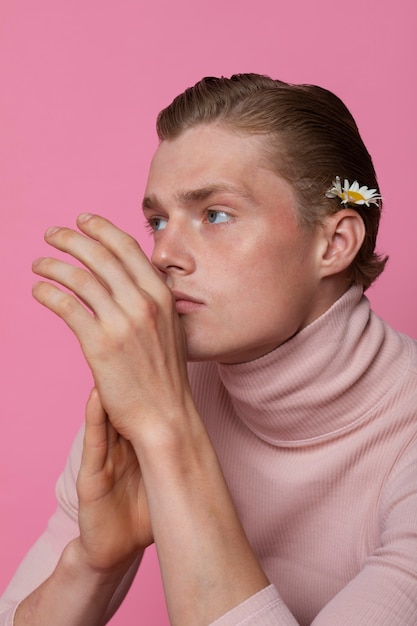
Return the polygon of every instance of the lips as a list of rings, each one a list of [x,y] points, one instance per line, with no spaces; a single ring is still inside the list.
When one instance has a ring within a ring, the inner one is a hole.
[[[195,312],[199,310],[205,306],[203,302],[185,293],[180,292],[173,290],[172,293],[174,297],[175,301],[176,310],[178,314],[185,314]]]

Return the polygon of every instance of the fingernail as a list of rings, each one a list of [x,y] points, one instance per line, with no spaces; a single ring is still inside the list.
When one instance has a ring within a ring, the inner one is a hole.
[[[35,259],[34,259],[32,263],[32,267],[36,267],[37,266],[43,261],[44,257],[39,257]]]
[[[78,217],[78,222],[82,223],[88,221],[92,216],[92,214],[88,213],[81,213]]]
[[[55,226],[53,227],[51,227],[46,230],[45,235],[47,237],[52,235],[59,230],[59,227]]]

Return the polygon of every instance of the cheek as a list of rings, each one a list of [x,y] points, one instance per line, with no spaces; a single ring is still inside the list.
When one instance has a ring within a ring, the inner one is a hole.
[[[236,291],[238,299],[245,295],[246,305],[251,314],[269,318],[275,315],[279,317],[287,312],[293,311],[299,301],[309,297],[311,286],[314,282],[311,255],[298,244],[289,245],[286,241],[278,250],[276,244],[258,249],[254,255],[246,259],[246,263],[241,262],[236,281]]]
[[[200,265],[208,289],[222,293],[223,297],[231,296],[228,306],[235,306],[233,298],[269,302],[278,297],[287,299],[292,284],[300,282],[307,271],[309,247],[294,227],[280,228],[269,223],[259,229],[259,223],[235,236],[216,241],[217,245],[210,248],[210,255],[204,255],[204,262]]]
[[[207,289],[213,293],[217,293],[222,300],[223,306],[230,310],[235,307],[248,306],[249,302],[256,301],[265,297],[265,292],[272,289],[277,274],[276,267],[277,263],[275,259],[271,262],[267,260],[264,254],[260,253],[258,248],[254,249],[247,246],[239,246],[238,242],[228,243],[226,255],[224,249],[220,251],[216,261],[208,260],[204,274]]]

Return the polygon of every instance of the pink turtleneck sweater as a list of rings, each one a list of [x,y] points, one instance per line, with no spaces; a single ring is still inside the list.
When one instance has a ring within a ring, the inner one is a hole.
[[[215,626],[292,626],[299,625],[332,626],[417,626],[417,345],[412,339],[399,335],[369,310],[369,304],[359,288],[352,288],[326,313],[278,349],[256,361],[235,365],[204,363],[190,365],[190,376],[196,402],[213,442],[242,523],[271,585],[217,620]],[[78,436],[57,487],[58,509],[44,534],[22,564],[1,602],[0,626],[11,625],[15,605],[52,570],[65,543],[77,533],[77,506],[75,482],[80,460],[82,440]],[[120,602],[129,586],[127,579],[114,599],[113,609]]]

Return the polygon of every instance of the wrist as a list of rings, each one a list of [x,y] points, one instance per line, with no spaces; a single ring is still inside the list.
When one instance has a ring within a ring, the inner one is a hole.
[[[81,581],[85,581],[88,586],[92,587],[96,586],[101,587],[105,586],[116,587],[124,576],[133,562],[133,558],[127,559],[123,562],[111,567],[105,568],[94,565],[83,545],[80,536],[70,542],[65,548],[61,557],[61,568],[62,574],[70,579],[76,578]]]
[[[160,563],[169,615],[173,623],[189,624],[200,623],[209,623],[269,584],[268,580],[250,546],[234,506],[215,452],[200,417],[186,433],[181,427],[147,441],[147,446],[140,442],[137,452],[147,493],[153,532]],[[178,562],[182,562],[182,576],[178,576]]]
[[[139,420],[133,420],[138,426],[136,432],[132,433],[130,440],[143,471],[148,467],[153,468],[159,472],[163,467],[173,466],[176,472],[180,472],[182,468],[188,474],[190,467],[190,461],[193,459],[199,462],[215,456],[208,434],[191,396],[186,396],[182,405],[168,408],[161,419],[161,415],[148,416],[147,423],[147,428],[143,428]]]
[[[116,590],[124,574],[121,568],[115,568],[105,571],[98,570],[90,565],[83,549],[79,538],[71,541],[64,549],[55,569],[48,578],[23,600],[18,605],[14,619],[15,626],[52,626],[58,623],[62,626],[103,626],[108,620],[117,605],[111,608],[111,604]]]

